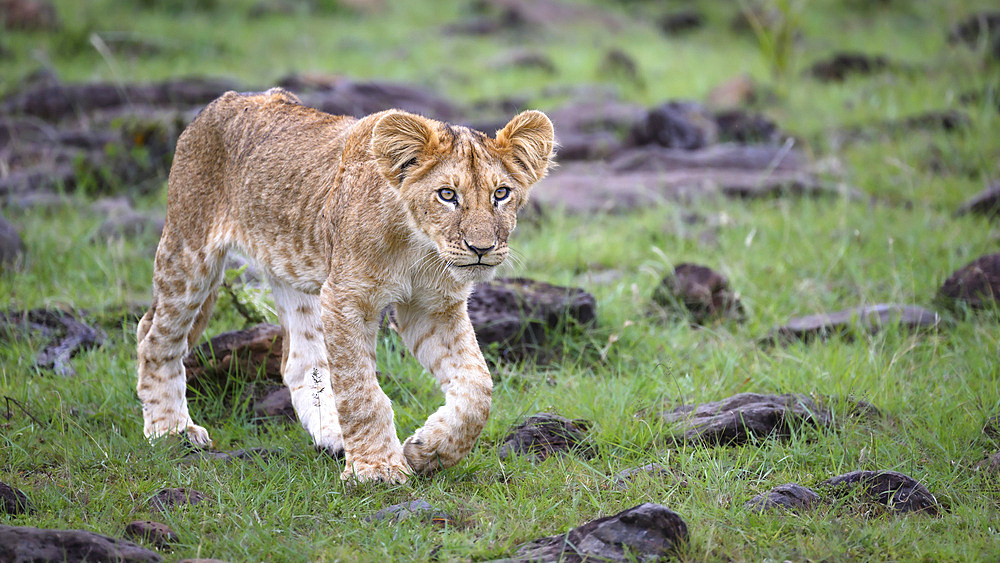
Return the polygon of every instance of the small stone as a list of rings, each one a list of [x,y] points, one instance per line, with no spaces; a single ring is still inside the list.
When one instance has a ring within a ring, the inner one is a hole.
[[[504,460],[514,455],[523,455],[528,456],[539,462],[554,454],[560,454],[572,451],[588,458],[596,455],[593,446],[587,443],[586,433],[592,424],[587,420],[571,420],[557,415],[546,413],[540,413],[529,417],[521,424],[515,427],[505,438],[499,452],[499,457]]]
[[[365,519],[369,521],[381,521],[390,520],[395,523],[414,517],[419,517],[440,525],[449,525],[455,522],[450,516],[421,499],[411,501],[402,503],[383,508]]]
[[[34,512],[31,502],[23,492],[0,481],[0,513],[11,515],[28,514]]]
[[[675,425],[675,438],[683,441],[713,445],[733,445],[745,443],[752,438],[787,437],[794,426],[805,424],[822,427],[832,424],[833,416],[829,409],[822,406],[808,396],[799,394],[767,395],[752,393],[741,393],[723,400],[699,405],[683,405],[661,414],[665,423]]]
[[[687,150],[701,149],[716,142],[717,138],[717,125],[714,116],[700,104],[689,101],[671,101],[649,110],[644,118],[630,130],[627,142],[628,146],[658,145],[663,147]]]
[[[766,493],[757,495],[744,504],[744,508],[756,512],[761,512],[778,508],[791,510],[812,508],[820,499],[819,494],[807,487],[793,483],[787,483],[774,488]]]
[[[281,386],[255,402],[253,406],[254,415],[259,418],[276,418],[289,420],[294,422],[298,420],[291,399],[290,390],[285,386]]]
[[[159,563],[162,559],[160,555],[130,542],[83,530],[66,530],[8,526],[0,525],[0,561],[25,562],[104,561],[113,561],[117,563]]]
[[[159,522],[151,521],[134,521],[127,525],[124,532],[124,538],[138,542],[144,542],[152,544],[161,549],[167,548],[171,544],[179,542],[179,538],[176,533],[167,525]]]
[[[164,488],[151,498],[150,503],[152,507],[161,511],[165,512],[174,507],[182,505],[195,505],[209,498],[202,493],[192,489],[182,488]]]
[[[993,220],[1000,219],[1000,182],[991,186],[965,202],[960,206],[956,213],[957,215],[974,214],[981,215]]]
[[[553,561],[576,563],[584,561],[648,561],[665,559],[672,555],[688,541],[687,525],[678,514],[659,504],[645,503],[611,516],[594,520],[564,533],[537,539],[519,546],[514,557],[508,561],[522,562]]]
[[[870,75],[889,69],[891,65],[885,57],[877,55],[869,55],[861,53],[850,52],[848,53],[838,53],[827,59],[819,61],[813,64],[809,71],[812,76],[822,81],[844,81],[849,75]]]
[[[836,334],[851,336],[852,332],[873,334],[887,326],[896,326],[908,330],[932,330],[941,326],[942,320],[938,313],[916,306],[893,304],[878,304],[853,308],[831,313],[823,313],[790,319],[784,326],[773,329],[763,341],[774,343],[788,343],[796,340],[809,341],[816,339],[824,339]]]
[[[729,318],[739,320],[743,318],[743,309],[738,296],[730,290],[727,277],[707,267],[695,264],[684,263],[676,266],[672,274],[665,277],[653,292],[653,300],[662,307],[678,311],[685,311],[689,313],[696,324],[703,325],[715,318]]]
[[[983,256],[967,264],[952,274],[943,284],[938,292],[938,300],[951,307],[964,305],[972,309],[985,309],[996,306],[1000,298],[1000,252]]]
[[[926,487],[908,475],[893,471],[854,471],[825,480],[820,486],[829,487],[836,492],[852,491],[859,487],[871,502],[888,507],[897,512],[923,512],[933,515],[938,513],[939,507],[936,499]]]

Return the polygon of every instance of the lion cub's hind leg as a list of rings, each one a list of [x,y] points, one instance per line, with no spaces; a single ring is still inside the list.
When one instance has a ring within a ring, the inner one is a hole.
[[[223,253],[203,248],[192,248],[165,231],[157,252],[153,278],[153,304],[140,321],[137,331],[138,382],[137,392],[143,406],[144,434],[148,438],[184,433],[194,445],[208,446],[212,441],[206,429],[195,424],[190,416],[186,396],[186,377],[183,360],[189,348],[200,336],[210,316],[221,280]]]
[[[330,380],[330,370],[321,319],[320,297],[296,290],[280,280],[271,279],[272,292],[284,337],[282,370],[283,380],[290,390],[293,406],[300,421],[312,437],[317,447],[321,448],[334,455],[340,455],[344,448],[340,424]]]

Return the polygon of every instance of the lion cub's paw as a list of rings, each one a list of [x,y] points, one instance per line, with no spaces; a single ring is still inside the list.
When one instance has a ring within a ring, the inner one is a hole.
[[[212,445],[212,441],[207,430],[204,427],[190,423],[186,426],[185,433],[188,439],[193,445],[201,447],[208,447]]]
[[[182,436],[188,440],[191,444],[197,447],[210,447],[212,442],[207,429],[188,420],[187,422],[167,423],[151,424],[144,429],[144,433],[148,440],[153,441],[163,438],[173,436]]]
[[[433,443],[425,437],[423,432],[419,431],[406,439],[403,444],[403,452],[410,466],[416,473],[429,474],[444,468],[454,465],[460,460],[461,456],[449,455],[440,443]]]
[[[342,481],[351,481],[359,483],[372,482],[380,482],[392,484],[401,484],[406,482],[408,477],[414,473],[405,460],[373,464],[362,462],[356,460],[348,464],[341,476]]]

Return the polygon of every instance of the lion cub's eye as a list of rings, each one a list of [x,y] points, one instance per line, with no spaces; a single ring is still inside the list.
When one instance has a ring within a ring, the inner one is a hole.
[[[457,195],[454,189],[447,188],[443,188],[438,190],[438,195],[441,200],[450,203],[457,203]]]
[[[510,188],[504,187],[498,187],[494,192],[494,198],[496,201],[500,201],[504,200],[509,197],[511,191]]]

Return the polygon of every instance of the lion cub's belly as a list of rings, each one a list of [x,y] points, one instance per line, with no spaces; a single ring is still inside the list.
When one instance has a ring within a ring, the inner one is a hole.
[[[234,252],[243,256],[256,265],[272,280],[278,280],[299,291],[311,294],[318,294],[322,285],[327,278],[329,261],[324,249],[320,249],[320,245],[315,242],[295,237],[269,237],[266,230],[247,233],[245,229],[233,228],[219,237],[219,241],[227,252]]]

